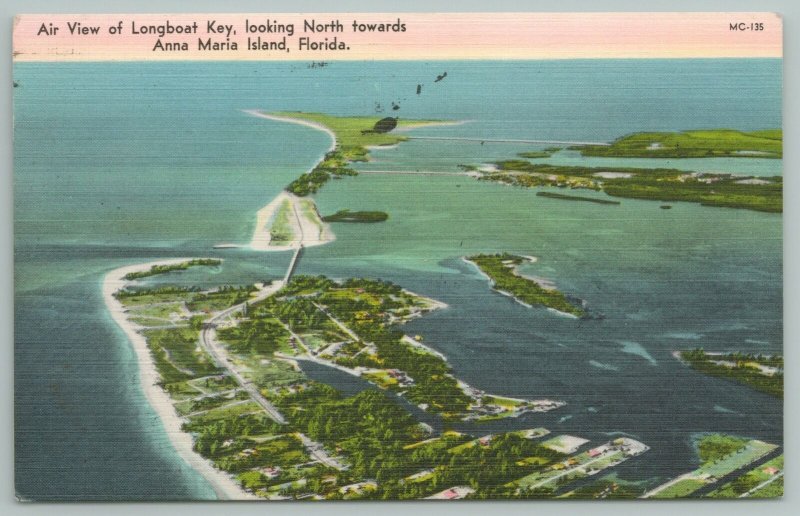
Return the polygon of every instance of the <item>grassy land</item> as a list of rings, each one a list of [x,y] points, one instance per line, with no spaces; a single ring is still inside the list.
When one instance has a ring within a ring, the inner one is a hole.
[[[752,132],[744,132],[727,129],[713,129],[678,132],[648,132],[636,133],[617,139],[609,146],[583,146],[575,147],[585,156],[624,157],[681,158],[724,157],[745,157],[782,158],[782,130],[778,129]]]
[[[334,214],[322,217],[322,221],[327,222],[340,222],[363,223],[371,223],[382,222],[388,219],[388,214],[381,211],[351,211],[346,209],[344,210],[339,210]]]
[[[729,379],[777,397],[783,398],[783,358],[779,356],[766,357],[758,355],[751,355],[738,353],[709,355],[701,349],[680,352],[681,359],[694,369],[709,375]]]
[[[287,190],[299,196],[304,196],[314,193],[331,178],[356,175],[356,171],[347,167],[349,163],[357,161],[367,161],[369,157],[369,147],[393,145],[408,140],[406,136],[388,132],[384,133],[374,132],[373,128],[381,117],[340,117],[318,113],[290,112],[271,113],[277,116],[313,122],[328,128],[335,135],[336,145],[334,150],[326,154],[322,161],[310,172],[304,174],[287,186]],[[415,120],[398,120],[397,128],[433,124],[437,121]]]
[[[194,266],[218,266],[223,262],[218,259],[193,259],[184,262],[168,265],[154,265],[149,270],[129,273],[124,276],[124,279],[129,281],[157,275],[175,271],[182,271]]]
[[[657,499],[667,499],[687,497],[693,493],[706,485],[705,481],[693,478],[685,478],[664,489],[650,498]]]
[[[292,214],[292,207],[290,201],[286,200],[278,207],[274,216],[274,220],[270,227],[270,245],[282,245],[294,239],[294,235],[290,221]]]
[[[477,265],[492,281],[496,289],[510,294],[521,301],[530,305],[552,308],[561,312],[581,317],[585,315],[585,311],[579,306],[568,300],[564,294],[554,289],[545,289],[535,281],[516,274],[515,268],[526,260],[519,256],[503,253],[504,254],[488,255],[483,254],[471,256],[466,259]]]
[[[709,206],[737,208],[779,213],[783,210],[782,177],[778,176],[766,178],[746,177],[723,174],[694,173],[673,169],[647,169],[616,167],[597,168],[572,166],[557,166],[545,164],[533,164],[524,160],[507,160],[495,163],[497,170],[485,174],[479,179],[526,187],[552,186],[566,188],[582,188],[602,191],[611,196],[649,200],[694,202]]]

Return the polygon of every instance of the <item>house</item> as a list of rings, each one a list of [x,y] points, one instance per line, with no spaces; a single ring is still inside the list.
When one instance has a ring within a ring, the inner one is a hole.
[[[602,453],[602,452],[600,449],[597,448],[589,450],[588,455],[593,458],[596,457]]]
[[[780,471],[779,469],[772,466],[771,466],[764,468],[762,471],[766,474],[772,476],[776,474]]]
[[[476,492],[472,488],[465,486],[457,486],[445,490],[428,497],[425,499],[453,500],[463,499],[470,494]]]
[[[274,466],[276,467],[266,467],[261,469],[262,474],[269,479],[275,478],[279,476],[282,470],[280,467]]]

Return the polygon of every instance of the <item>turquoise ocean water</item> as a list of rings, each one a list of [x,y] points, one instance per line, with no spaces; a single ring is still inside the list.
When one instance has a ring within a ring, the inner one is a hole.
[[[781,60],[605,60],[534,62],[333,62],[329,67],[309,69],[305,63],[17,63],[15,67],[15,372],[16,486],[20,496],[35,499],[179,499],[215,497],[208,484],[178,457],[140,389],[134,353],[103,307],[100,289],[103,274],[121,265],[172,256],[219,256],[227,259],[218,275],[196,271],[162,280],[196,283],[249,282],[281,275],[289,254],[211,250],[217,242],[249,242],[257,211],[295,177],[314,164],[330,143],[326,135],[311,129],[247,116],[242,109],[322,111],[338,115],[370,114],[397,101],[400,117],[469,120],[461,126],[418,129],[414,135],[604,141],[635,131],[727,127],[750,131],[781,126]],[[716,430],[782,442],[782,402],[746,388],[695,374],[672,359],[671,350],[693,347],[778,353],[782,348],[782,216],[673,202],[673,210],[658,210],[658,203],[623,199],[620,207],[537,198],[534,192],[457,177],[365,174],[327,184],[315,198],[323,214],[344,208],[387,210],[391,219],[382,225],[334,225],[335,243],[305,251],[300,273],[384,278],[448,303],[450,308],[413,322],[408,328],[447,355],[457,375],[476,387],[507,395],[556,397],[570,403],[558,411],[485,426],[489,430],[540,426],[597,440],[620,432],[638,437],[653,449],[615,469],[623,478],[651,483],[690,470],[693,463],[692,435]],[[528,272],[551,279],[564,291],[587,300],[589,308],[602,318],[576,321],[525,308],[500,295],[487,295],[487,283],[459,259],[468,253],[506,251],[540,257]],[[536,145],[415,140],[378,152],[360,169],[457,171],[457,165],[509,158]],[[653,160],[585,158],[565,149],[548,160],[553,163],[675,168],[768,176],[781,174],[780,159]],[[448,79],[433,85],[432,80],[446,70]]]

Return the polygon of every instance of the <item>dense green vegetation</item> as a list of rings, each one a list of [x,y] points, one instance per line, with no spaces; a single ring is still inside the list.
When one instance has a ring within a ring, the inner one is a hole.
[[[310,194],[315,193],[329,180],[334,177],[339,178],[345,176],[353,176],[358,175],[356,171],[346,166],[349,161],[353,161],[353,159],[348,159],[348,154],[338,150],[334,150],[326,154],[322,161],[309,172],[303,174],[288,185],[286,190],[294,194],[300,196],[306,196]],[[359,156],[356,154],[350,153],[351,156]]]
[[[545,288],[535,281],[516,274],[515,270],[518,265],[522,264],[525,259],[522,257],[506,253],[490,255],[482,254],[466,258],[477,265],[491,280],[495,289],[508,293],[525,303],[534,306],[542,306],[580,317],[586,314],[585,310],[581,307],[567,299],[565,295],[557,290]]]
[[[748,440],[728,435],[720,434],[707,434],[700,438],[697,444],[698,454],[702,464],[709,464],[717,461],[747,446]]]
[[[218,259],[194,259],[176,264],[164,265],[154,265],[148,270],[144,271],[132,272],[125,275],[124,279],[129,281],[166,273],[174,271],[181,271],[193,266],[215,266],[219,265],[223,262]]]
[[[114,297],[123,301],[126,304],[143,302],[141,303],[164,301],[174,301],[183,297],[191,297],[190,293],[200,292],[200,287],[182,287],[170,285],[150,288],[124,288],[114,293]]]
[[[161,379],[159,384],[170,393],[185,392],[186,388],[184,382],[193,378],[216,374],[220,372],[206,353],[197,350],[198,331],[188,328],[173,328],[169,329],[149,330],[144,332],[157,371]]]
[[[415,298],[390,282],[363,278],[349,279],[340,284],[323,277],[296,276],[275,298],[267,300],[259,305],[297,332],[329,332],[337,328],[323,312],[316,307],[315,302],[325,307],[330,314],[353,331],[360,339],[355,348],[360,350],[367,342],[374,347],[376,353],[359,353],[358,357],[337,359],[337,363],[348,367],[363,366],[395,369],[405,372],[415,383],[404,392],[408,399],[448,418],[457,418],[465,412],[473,400],[463,392],[452,375],[449,365],[441,357],[421,351],[402,341],[404,334],[394,326],[390,314],[401,315],[416,305]]]
[[[583,156],[676,158],[739,157],[782,158],[782,130],[778,129],[752,132],[745,132],[727,129],[711,129],[680,132],[644,132],[631,134],[618,139],[608,146],[578,146],[573,148],[580,150]]]
[[[322,217],[322,221],[327,222],[342,222],[369,223],[382,222],[388,219],[388,214],[381,211],[352,211],[346,209],[338,211],[334,214]]]
[[[243,319],[237,326],[218,329],[218,335],[221,340],[227,343],[234,352],[249,352],[261,354],[270,354],[279,349],[282,342],[288,341],[289,334],[281,323],[275,319],[265,318]]]
[[[757,390],[779,397],[783,398],[783,357],[778,355],[772,356],[766,356],[740,353],[718,354],[708,354],[702,348],[680,352],[680,357],[693,368],[706,374],[736,381]]]
[[[226,285],[212,291],[198,293],[192,296],[191,300],[186,303],[188,308],[193,312],[210,312],[217,311],[247,301],[250,297],[251,293],[257,290],[255,286],[238,286]]]
[[[534,164],[524,160],[507,160],[495,163],[499,170],[486,173],[479,179],[527,187],[551,186],[600,190],[611,196],[650,200],[696,202],[708,206],[739,208],[768,212],[782,212],[782,176],[765,178],[735,176],[730,174],[692,173],[674,169],[647,169],[616,167],[597,168],[572,166],[557,166],[545,164]]]
[[[567,195],[544,191],[539,191],[536,195],[538,196],[557,199],[576,201],[590,202],[600,204],[619,205],[620,201],[614,201],[605,199],[582,196],[577,196]]]

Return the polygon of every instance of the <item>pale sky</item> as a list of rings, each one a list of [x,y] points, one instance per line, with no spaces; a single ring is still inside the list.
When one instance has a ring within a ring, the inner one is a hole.
[[[14,22],[14,51],[16,61],[231,60],[402,60],[636,58],[687,58],[782,57],[782,19],[772,13],[402,13],[262,14],[186,14],[20,15]],[[247,39],[280,40],[286,33],[246,33],[245,20],[251,25],[294,24],[294,35],[287,38],[289,50],[247,50]],[[188,49],[183,51],[153,50],[159,35],[132,34],[135,27],[164,25],[168,21],[173,26],[198,25],[192,34],[169,34],[160,39],[164,43],[186,43]],[[338,38],[349,50],[298,51],[300,37],[318,40]],[[354,32],[352,22],[397,24],[399,20],[407,30],[399,32]],[[344,26],[342,32],[304,33],[304,19],[324,24],[338,19]],[[237,43],[238,50],[202,51],[197,40],[205,41],[210,38],[221,43]],[[70,34],[68,23],[77,23],[84,27],[98,26],[97,34]],[[232,24],[235,34],[209,34],[207,22],[213,20],[216,27]],[[122,21],[121,34],[112,33]]]

